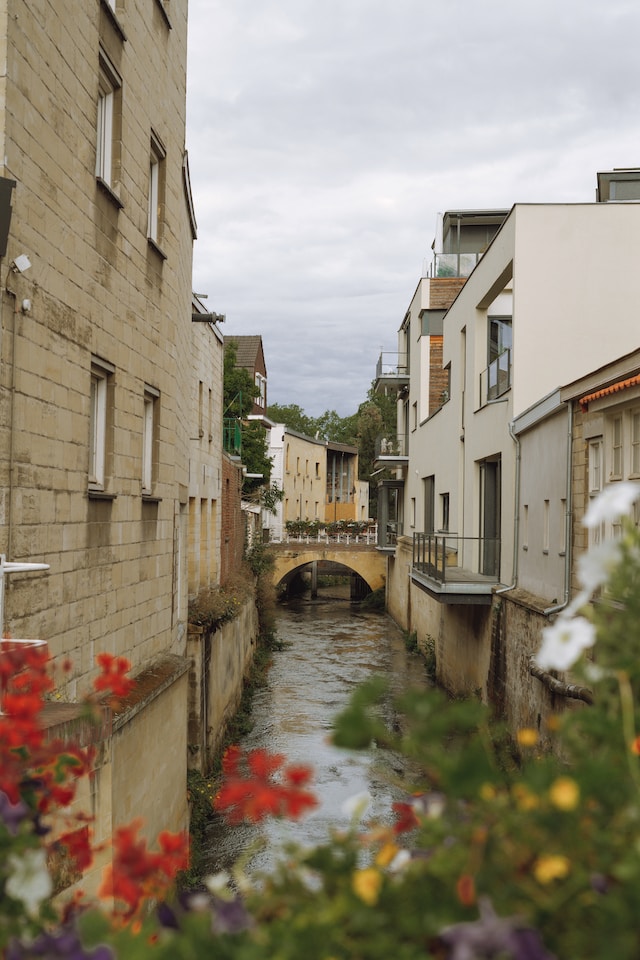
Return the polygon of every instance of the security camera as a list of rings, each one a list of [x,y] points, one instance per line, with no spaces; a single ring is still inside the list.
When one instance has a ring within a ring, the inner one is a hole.
[[[31,267],[31,263],[27,255],[22,254],[16,257],[12,263],[11,268],[16,272],[23,273]]]

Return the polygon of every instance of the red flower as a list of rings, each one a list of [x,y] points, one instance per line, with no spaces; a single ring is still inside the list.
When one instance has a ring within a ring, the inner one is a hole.
[[[214,807],[225,814],[230,823],[238,823],[244,820],[259,822],[267,816],[286,816],[296,819],[317,805],[317,798],[311,793],[302,788],[311,780],[311,770],[303,765],[284,766],[283,755],[269,754],[263,750],[251,751],[244,759],[237,746],[228,749],[223,759],[223,769],[226,779],[214,801]],[[279,782],[273,779],[278,772],[282,778]]]
[[[166,832],[161,834],[159,840],[163,852],[153,853],[147,849],[146,839],[136,837],[142,821],[137,820],[128,826],[117,828],[113,838],[113,861],[105,869],[98,896],[102,898],[112,897],[127,906],[121,915],[126,919],[132,918],[147,899],[160,897],[168,890],[178,872],[188,866],[188,838],[183,835],[173,835]]]
[[[59,837],[53,846],[64,846],[79,870],[83,871],[89,867],[93,860],[93,853],[90,842],[90,838],[89,827],[86,825],[75,830],[66,832]]]
[[[410,831],[419,826],[419,822],[412,804],[397,802],[391,806],[397,817],[397,820],[394,826],[394,833],[398,834]]]
[[[99,692],[110,691],[115,698],[122,699],[126,698],[136,684],[126,675],[131,668],[131,663],[124,657],[117,657],[107,653],[101,653],[95,659],[103,672],[93,680],[94,689]]]

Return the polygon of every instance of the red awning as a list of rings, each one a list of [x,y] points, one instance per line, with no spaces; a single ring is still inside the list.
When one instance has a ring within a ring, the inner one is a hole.
[[[629,378],[625,379],[580,398],[579,402],[583,412],[587,410],[589,402],[624,390],[630,387],[640,384],[640,374]]]

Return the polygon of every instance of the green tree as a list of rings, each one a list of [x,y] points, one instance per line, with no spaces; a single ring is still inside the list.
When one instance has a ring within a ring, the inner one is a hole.
[[[229,342],[225,345],[223,379],[224,417],[241,420],[242,444],[242,461],[248,474],[256,475],[244,477],[243,486],[243,493],[248,496],[264,485],[269,485],[273,460],[268,456],[267,432],[260,422],[246,420],[253,407],[254,399],[260,393],[248,370],[237,366],[237,349],[235,343]]]
[[[282,423],[291,430],[313,437],[317,429],[317,421],[312,417],[307,415],[301,407],[297,404],[289,404],[283,405],[277,404],[270,404],[267,409],[267,415],[269,419],[276,423]]]

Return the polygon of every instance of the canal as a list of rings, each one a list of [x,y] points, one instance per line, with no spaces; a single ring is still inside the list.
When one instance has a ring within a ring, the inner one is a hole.
[[[403,634],[386,614],[367,611],[341,597],[341,586],[321,589],[318,600],[295,599],[279,607],[277,632],[285,648],[275,653],[266,686],[256,692],[253,704],[253,728],[240,744],[244,750],[263,748],[271,752],[284,754],[289,762],[311,764],[314,770],[313,788],[320,801],[319,806],[299,822],[270,820],[262,825],[228,826],[216,816],[207,831],[206,874],[229,868],[241,854],[262,844],[261,849],[251,855],[249,870],[268,871],[282,844],[290,839],[306,846],[325,840],[331,827],[346,827],[351,817],[344,804],[355,796],[367,793],[371,799],[368,814],[386,823],[393,820],[391,805],[395,800],[406,799],[405,789],[411,790],[411,777],[406,758],[385,749],[351,751],[335,748],[330,741],[333,717],[345,707],[355,686],[374,675],[383,675],[390,681],[390,694],[383,708],[388,723],[394,723],[392,697],[410,686],[428,686],[423,657],[407,650]]]

